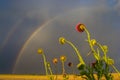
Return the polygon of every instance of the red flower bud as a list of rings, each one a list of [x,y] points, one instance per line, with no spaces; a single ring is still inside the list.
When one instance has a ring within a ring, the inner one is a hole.
[[[84,24],[80,24],[80,23],[76,25],[76,30],[79,32],[84,32],[85,28],[85,25]]]

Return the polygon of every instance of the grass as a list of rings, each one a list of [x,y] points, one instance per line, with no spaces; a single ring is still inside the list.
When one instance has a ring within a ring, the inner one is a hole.
[[[44,75],[22,75],[8,74],[0,74],[0,80],[48,80],[48,77]],[[70,75],[69,74],[69,79],[67,80],[85,80],[80,77],[81,76]],[[118,74],[116,73],[112,73],[112,74],[114,78],[114,80],[120,80],[120,78]],[[63,80],[63,76],[61,75],[57,75],[57,80]],[[106,80],[104,78],[101,80]],[[56,75],[53,76],[56,77]]]

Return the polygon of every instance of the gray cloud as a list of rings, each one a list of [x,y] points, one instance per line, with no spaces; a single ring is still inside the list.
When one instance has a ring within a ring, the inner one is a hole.
[[[92,37],[92,38],[96,38],[100,43],[108,45],[110,49],[109,55],[117,61],[116,63],[117,67],[119,67],[118,64],[119,64],[118,60],[115,59],[116,55],[120,55],[117,53],[115,53],[116,52],[120,49],[117,49],[120,47],[118,43],[119,43],[120,37],[119,39],[116,35],[120,32],[119,31],[117,27],[119,25],[114,26],[113,27],[114,23],[113,17],[119,17],[117,16],[116,16],[112,13],[110,8],[108,6],[104,5],[100,6],[99,4],[99,6],[87,7],[77,7],[77,8],[70,11],[65,12],[58,16],[57,17],[57,18],[52,21],[47,25],[43,26],[45,27],[44,29],[39,31],[31,40],[29,44],[27,45],[20,58],[15,69],[15,73],[21,73],[44,74],[43,65],[43,61],[41,56],[36,52],[38,48],[43,48],[47,57],[48,61],[52,62],[52,58],[56,57],[59,58],[59,56],[64,55],[65,55],[68,57],[68,61],[66,63],[70,61],[74,62],[74,64],[76,64],[78,63],[77,56],[74,55],[74,52],[70,46],[66,45],[63,46],[58,43],[58,38],[62,36],[71,41],[76,45],[81,52],[83,57],[87,63],[92,62],[93,60],[93,58],[91,56],[86,58],[86,54],[90,51],[89,50],[88,44],[85,43],[86,36],[83,32],[82,34],[76,32],[75,29],[75,25],[79,22],[81,22],[85,24],[91,33]],[[61,69],[60,66],[60,62],[58,68]],[[109,17],[109,21],[108,19],[105,19]],[[111,25],[110,22],[113,22]],[[52,67],[54,67],[53,64]],[[70,71],[68,70],[67,70],[68,72]],[[30,60],[33,59],[32,61]],[[26,64],[28,65],[23,65]],[[112,30],[112,34],[111,32]],[[113,37],[114,35],[114,39]],[[27,57],[27,61],[26,59]]]
[[[116,2],[116,6],[115,4],[114,8],[120,15],[120,0],[115,0]]]

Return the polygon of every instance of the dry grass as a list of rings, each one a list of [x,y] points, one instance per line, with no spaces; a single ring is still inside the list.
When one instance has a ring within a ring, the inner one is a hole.
[[[1,74],[0,76],[0,80],[48,80],[50,79],[46,76],[42,75],[14,75],[10,74],[4,75],[6,74]],[[80,77],[81,76],[70,75],[69,74],[69,79],[67,80],[85,80]],[[114,76],[114,80],[120,80],[120,78],[118,74],[116,73],[111,74]],[[57,80],[63,80],[63,76],[61,75],[57,75]],[[54,78],[56,78],[56,75],[54,75]],[[104,78],[101,80],[106,80]]]

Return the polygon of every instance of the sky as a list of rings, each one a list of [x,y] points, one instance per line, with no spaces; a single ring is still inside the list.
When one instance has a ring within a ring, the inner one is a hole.
[[[56,58],[60,59],[60,56],[64,55],[68,58],[67,59],[65,66],[67,74],[68,73],[72,73],[72,71],[68,68],[67,63],[70,62],[74,63],[75,72],[77,73],[76,65],[79,63],[77,56],[73,53],[75,53],[73,49],[68,45],[60,45],[59,42],[59,37],[64,37],[68,40],[74,43],[81,53],[81,54],[85,60],[86,63],[90,63],[94,60],[92,56],[93,55],[87,56],[86,56],[89,51],[89,47],[86,41],[85,41],[87,38],[85,33],[78,33],[75,29],[76,24],[81,23],[85,24],[87,28],[91,34],[91,37],[96,39],[96,40],[102,44],[108,45],[109,49],[108,55],[112,58],[113,58],[115,62],[115,66],[120,70],[120,62],[119,64],[120,58],[119,59],[120,54],[119,52],[120,46],[120,42],[119,44],[120,39],[118,36],[120,33],[120,0],[66,0],[15,0],[0,0],[0,74],[45,74],[43,59],[41,55],[37,54],[37,50],[41,48],[43,49],[48,61],[52,64],[51,65],[53,72],[55,72],[54,67],[55,67],[52,62],[52,59],[56,57]],[[57,66],[60,72],[58,73],[61,73],[61,64],[59,60],[58,66]]]

